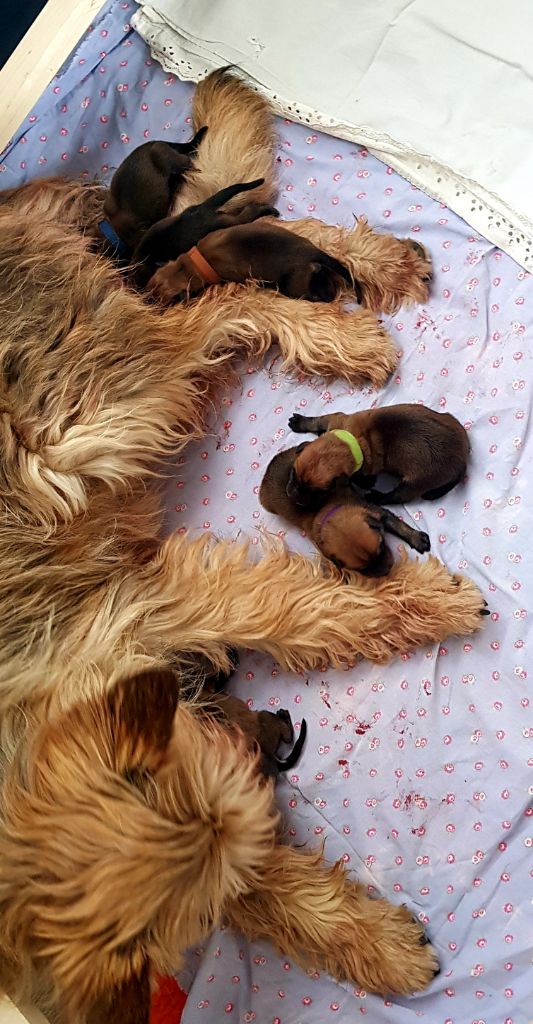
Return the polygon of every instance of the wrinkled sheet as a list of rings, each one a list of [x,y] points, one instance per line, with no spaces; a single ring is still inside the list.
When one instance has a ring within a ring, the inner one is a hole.
[[[314,215],[347,225],[362,213],[379,229],[420,239],[432,252],[435,272],[430,302],[385,319],[403,357],[392,380],[380,393],[281,376],[274,350],[259,369],[239,367],[239,386],[221,395],[211,434],[178,458],[168,492],[168,527],[259,539],[261,528],[282,534],[295,550],[312,551],[307,540],[261,510],[256,496],[262,473],[273,453],[296,441],[287,428],[288,415],[299,408],[310,414],[416,400],[454,413],[469,429],[473,453],[468,481],[439,502],[412,504],[401,514],[430,534],[433,549],[451,569],[469,573],[482,589],[493,611],[484,631],[473,638],[449,640],[380,668],[363,662],[350,671],[290,677],[263,655],[244,654],[232,689],[256,708],[288,707],[296,723],[307,718],[309,738],[298,768],[278,784],[277,797],[291,842],[324,842],[328,859],[340,857],[371,888],[409,906],[426,925],[442,960],[442,972],[427,992],[410,999],[382,999],[299,968],[275,953],[267,942],[248,943],[226,932],[217,932],[201,951],[193,951],[181,981],[191,989],[183,1024],[301,1024],[350,1024],[366,1015],[373,1024],[525,1024],[531,1017],[532,778],[531,652],[530,623],[533,591],[531,430],[533,289],[529,275],[447,209],[427,197],[358,146],[279,121],[280,210],[284,217]],[[44,96],[1,162],[0,183],[4,188],[39,175],[61,173],[106,179],[128,151],[146,138],[186,138],[192,88],[163,72],[128,25],[134,6],[127,2],[110,4]]]

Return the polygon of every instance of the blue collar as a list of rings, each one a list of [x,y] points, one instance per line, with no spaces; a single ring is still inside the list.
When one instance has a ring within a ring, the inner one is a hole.
[[[129,255],[129,248],[119,237],[109,220],[103,219],[98,223],[98,227],[101,233],[111,245],[113,249],[111,255],[118,260],[126,260]]]

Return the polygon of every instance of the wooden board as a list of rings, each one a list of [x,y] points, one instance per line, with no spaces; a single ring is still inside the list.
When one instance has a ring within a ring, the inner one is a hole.
[[[6,997],[0,997],[0,1024],[47,1024],[46,1020],[42,1014],[37,1010],[32,1008],[25,1008],[19,1009]]]
[[[8,61],[0,71],[0,95],[2,99],[0,114],[0,152],[4,148],[40,97],[48,84],[81,38],[94,17],[103,5],[103,0],[49,0]]]

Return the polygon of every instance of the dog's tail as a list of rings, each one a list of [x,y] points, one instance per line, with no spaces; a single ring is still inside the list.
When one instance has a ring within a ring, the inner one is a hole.
[[[256,885],[272,854],[277,821],[271,784],[263,781],[244,741],[213,722],[207,723],[179,698],[175,673],[159,668],[138,673],[118,683],[111,693],[78,704],[62,717],[40,726],[17,771],[14,765],[4,787],[4,821],[0,836],[1,859],[0,908],[4,940],[21,959],[33,948],[47,965],[70,1018],[78,1020],[99,997],[141,976],[148,959],[166,973],[179,966],[179,954],[205,937],[220,919],[225,905]]]
[[[203,202],[216,192],[237,181],[249,181],[262,178],[263,182],[253,194],[252,199],[271,204],[277,195],[274,172],[275,136],[273,114],[266,98],[254,90],[242,79],[230,73],[228,69],[222,68],[211,73],[197,87],[193,102],[193,121],[196,130],[206,125],[209,130],[201,142],[194,158],[194,168],[186,177],[184,185],[176,197],[174,212],[178,214],[189,206]],[[230,209],[238,209],[241,204],[234,196]]]
[[[350,273],[346,266],[336,259],[327,253],[323,252],[321,256],[320,262],[322,266],[338,275],[354,290],[358,303],[362,304],[363,295],[361,285]]]

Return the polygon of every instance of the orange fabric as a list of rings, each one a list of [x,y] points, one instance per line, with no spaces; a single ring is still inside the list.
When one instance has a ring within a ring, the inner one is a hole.
[[[150,1024],[180,1024],[187,997],[173,977],[157,977],[157,989],[152,993],[150,1020]]]
[[[204,257],[196,246],[194,246],[185,254],[189,257],[203,279],[210,284],[217,284],[221,282],[221,279],[217,273]]]

